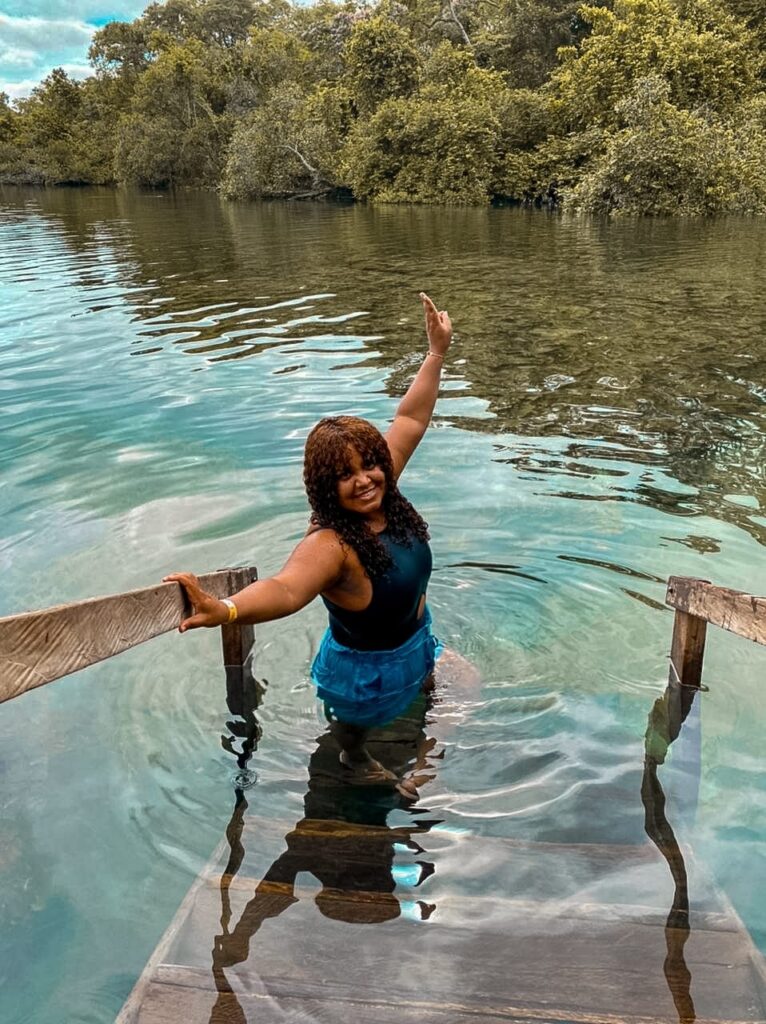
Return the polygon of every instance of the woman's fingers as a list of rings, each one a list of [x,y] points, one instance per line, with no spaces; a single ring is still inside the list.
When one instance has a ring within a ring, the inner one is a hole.
[[[183,620],[178,627],[180,633],[183,633],[190,629],[200,628],[207,625],[207,616],[201,613],[197,613]]]
[[[422,292],[420,295],[421,300],[423,304],[426,317],[427,320],[432,317],[438,317],[438,313],[434,303],[427,294]]]
[[[192,615],[184,619],[179,626],[179,632],[184,632],[191,629],[220,624],[219,617],[216,613],[218,602],[213,596],[204,591],[201,587],[198,579],[193,573],[172,573],[163,578],[163,582],[177,582],[184,588],[187,597],[192,606]]]
[[[163,577],[163,582],[178,582],[187,587],[191,586],[199,589],[199,579],[192,573],[179,572],[167,575],[168,576]]]

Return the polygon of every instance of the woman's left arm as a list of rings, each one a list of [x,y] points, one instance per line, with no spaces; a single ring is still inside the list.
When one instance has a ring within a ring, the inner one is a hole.
[[[399,477],[429,425],[438,394],[443,359],[450,345],[452,334],[451,321],[446,311],[438,311],[432,301],[425,293],[421,293],[425,316],[428,341],[428,351],[423,363],[399,405],[396,411],[393,423],[385,435],[392,456],[395,478]]]

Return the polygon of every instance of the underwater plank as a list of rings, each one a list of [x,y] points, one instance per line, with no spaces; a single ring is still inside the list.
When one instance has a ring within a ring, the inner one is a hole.
[[[182,589],[178,583],[166,583],[127,592],[0,618],[0,703],[34,688],[85,668],[176,628],[187,608]],[[201,586],[217,597],[223,597],[245,586],[255,578],[255,568],[221,570],[200,576]],[[253,631],[251,626],[231,626],[224,636],[224,659],[241,658],[246,649],[252,645]]]
[[[766,598],[714,585],[704,580],[682,577],[669,577],[666,599],[666,604],[686,614],[697,617],[760,644],[766,644]]]
[[[514,934],[515,921],[504,931],[419,926],[400,920],[372,933],[370,927],[323,920],[316,915],[308,930],[306,913],[300,923],[273,925],[252,948],[248,963],[214,970],[173,963],[159,964],[146,987],[135,1021],[139,1024],[158,1024],[171,1020],[205,1024],[212,1020],[241,1020],[309,1022],[361,1019],[367,1024],[387,1024],[396,1020],[460,1022],[468,1020],[632,1024],[677,1020],[663,965],[667,949],[661,931],[623,923],[619,928],[598,929],[596,922],[560,934],[542,929]],[[697,1022],[752,1024],[763,1020],[763,1007],[736,935],[695,935],[695,949],[687,950]]]
[[[262,873],[277,856],[284,871],[303,828],[278,838],[286,823],[248,821],[242,836],[254,874],[221,874],[227,850],[217,865],[211,862],[145,971],[143,985],[119,1024],[256,1020],[265,1024],[357,1020],[370,1024],[417,1021],[427,1024],[462,1024],[467,1021],[590,1024],[668,1024],[693,1009],[697,1023],[761,1024],[764,1019],[764,963],[732,906],[716,898],[702,901],[691,851],[685,855],[698,906],[706,902],[717,910],[690,914],[691,930],[664,926],[673,897],[666,863],[651,848],[608,845],[529,843],[486,837],[459,838],[452,852],[442,849],[438,877],[448,882],[453,871],[487,859],[487,842],[497,848],[488,860],[495,865],[502,846],[508,871],[495,880],[496,896],[447,895],[431,885],[393,893],[390,866],[374,871],[385,830],[340,822],[305,821],[305,840],[318,845],[314,864],[291,884]],[[539,899],[518,898],[526,891],[547,892],[532,881],[532,870],[540,879],[570,876],[565,900],[553,890]],[[639,897],[634,904],[612,902],[613,887],[596,885],[605,873],[622,882],[621,892]],[[324,873],[343,860],[350,888]],[[417,900],[428,919],[410,916]],[[398,830],[390,830],[390,840],[401,841]]]

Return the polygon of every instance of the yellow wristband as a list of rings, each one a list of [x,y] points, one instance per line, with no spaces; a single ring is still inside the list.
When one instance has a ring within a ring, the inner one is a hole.
[[[233,622],[237,617],[238,613],[237,608],[233,601],[229,599],[223,599],[223,603],[227,606],[228,610],[228,615],[227,624]]]

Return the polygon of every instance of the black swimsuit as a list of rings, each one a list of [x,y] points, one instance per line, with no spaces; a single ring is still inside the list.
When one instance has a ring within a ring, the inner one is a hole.
[[[432,568],[432,556],[428,542],[413,538],[410,546],[393,540],[386,529],[377,535],[394,563],[382,577],[372,580],[372,600],[363,611],[352,611],[342,608],[326,598],[322,598],[328,610],[330,630],[334,639],[345,646],[358,650],[388,650],[400,646],[413,635],[423,622],[417,618],[421,600],[426,591]]]
[[[330,718],[366,727],[382,725],[398,717],[416,699],[442,648],[431,632],[431,617],[427,606],[418,620],[418,609],[426,589],[432,566],[431,551],[426,542],[413,539],[410,546],[396,542],[384,531],[379,535],[394,563],[382,577],[372,581],[372,599],[367,608],[358,612],[349,611],[323,598],[330,615],[330,626],[326,631],[312,665],[312,677]]]

